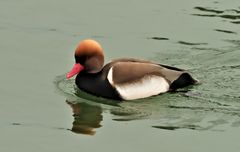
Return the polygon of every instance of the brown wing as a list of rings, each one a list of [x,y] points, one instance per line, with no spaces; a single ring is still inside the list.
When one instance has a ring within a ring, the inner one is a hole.
[[[133,59],[120,59],[112,62],[112,72],[113,82],[116,84],[120,84],[132,82],[137,81],[145,76],[151,75],[155,75],[160,76],[164,78],[171,83],[179,77],[183,72],[184,71],[174,70],[170,68],[169,69],[165,67],[158,64],[153,63],[148,61]]]
[[[121,62],[133,62],[144,63],[148,63],[158,65],[164,67],[168,69],[179,71],[184,71],[186,70],[182,69],[166,65],[157,63],[155,62],[150,61],[141,59],[131,58],[118,58],[120,59],[115,59],[110,63]]]

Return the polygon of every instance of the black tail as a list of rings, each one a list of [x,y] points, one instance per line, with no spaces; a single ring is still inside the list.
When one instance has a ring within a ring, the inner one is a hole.
[[[194,79],[193,79],[191,75],[187,73],[182,73],[184,74],[181,74],[179,78],[174,81],[170,86],[170,90],[178,90],[176,89],[181,88],[191,85],[198,83],[198,81]]]

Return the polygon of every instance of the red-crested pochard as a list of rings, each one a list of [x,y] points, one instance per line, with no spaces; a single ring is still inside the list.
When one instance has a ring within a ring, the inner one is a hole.
[[[149,97],[170,91],[173,91],[180,88],[197,83],[197,80],[191,77],[191,75],[184,70],[177,68],[148,61],[136,59],[128,58],[117,59],[103,66],[104,60],[103,50],[100,44],[94,40],[88,39],[80,42],[75,51],[75,60],[76,62],[72,69],[66,76],[68,79],[72,77],[77,74],[75,81],[78,88],[82,90],[97,96],[114,99],[121,100],[131,100]]]

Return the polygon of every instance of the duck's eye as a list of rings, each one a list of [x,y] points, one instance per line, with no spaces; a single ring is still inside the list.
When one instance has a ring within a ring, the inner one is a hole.
[[[76,63],[80,63],[80,64],[84,65],[85,61],[86,63],[87,57],[85,56],[75,56],[75,59]]]

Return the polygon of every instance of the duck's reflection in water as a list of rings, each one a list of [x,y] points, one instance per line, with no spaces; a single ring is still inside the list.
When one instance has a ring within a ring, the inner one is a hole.
[[[95,135],[96,131],[94,130],[101,127],[101,121],[103,120],[102,111],[101,107],[93,105],[90,105],[86,103],[82,102],[78,102],[76,103],[66,100],[66,103],[72,108],[73,114],[74,119],[73,124],[71,131],[75,133],[91,135]]]

